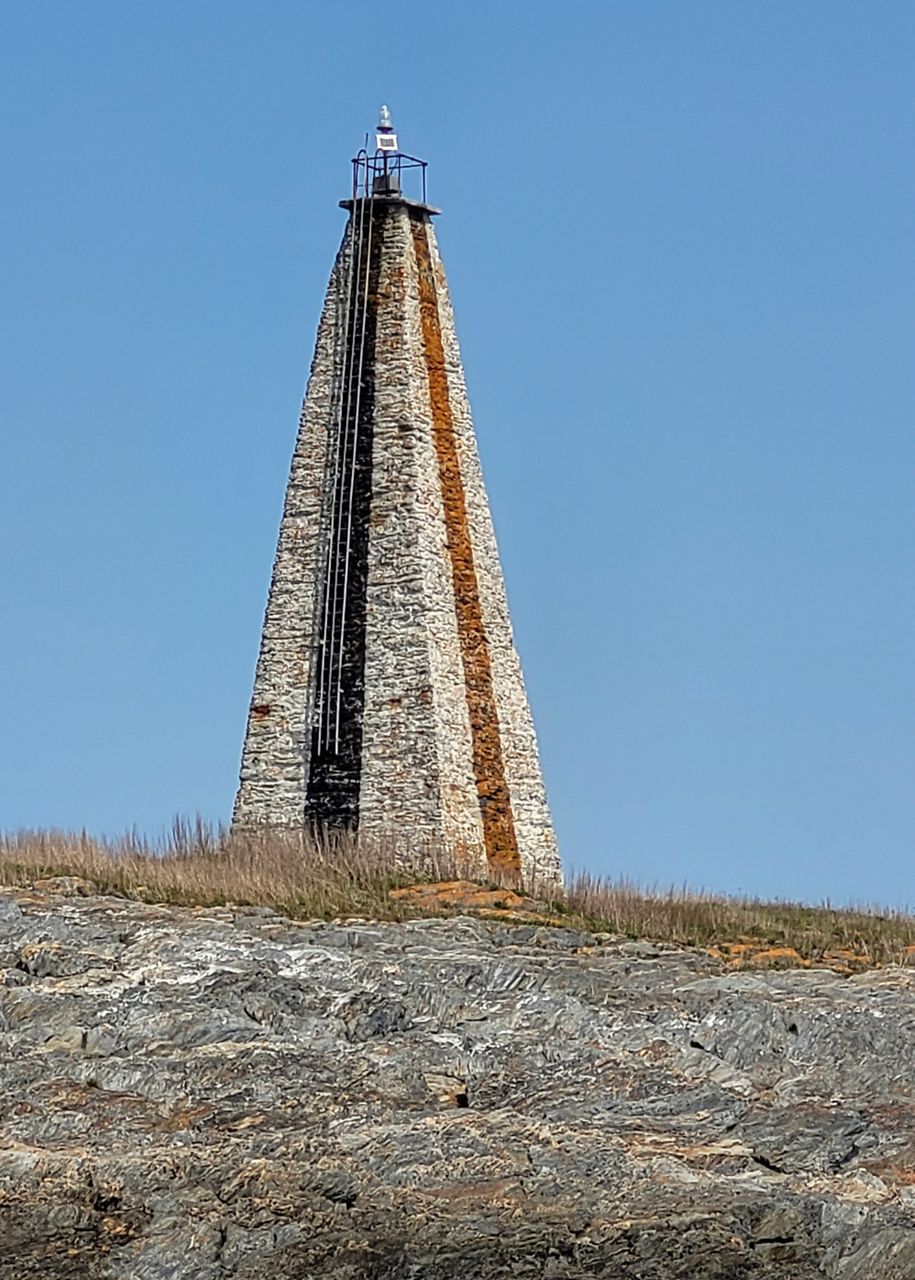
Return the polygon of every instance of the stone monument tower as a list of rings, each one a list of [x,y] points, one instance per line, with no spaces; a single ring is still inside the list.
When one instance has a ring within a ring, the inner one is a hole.
[[[499,559],[476,446],[446,279],[426,201],[426,163],[402,153],[385,107],[374,142],[355,157],[346,228],[327,291],[289,479],[250,710],[233,821],[236,830],[266,825],[342,827],[450,848],[493,869],[558,882],[561,870],[541,774],[535,736],[511,629]]]

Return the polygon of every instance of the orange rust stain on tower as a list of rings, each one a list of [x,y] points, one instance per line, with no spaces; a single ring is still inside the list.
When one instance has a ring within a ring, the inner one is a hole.
[[[487,860],[493,869],[519,876],[521,865],[508,787],[506,781],[489,646],[484,626],[446,373],[435,276],[424,220],[410,218],[418,272],[420,317],[429,383],[434,445],[438,464],[454,590],[460,648],[463,663],[472,742],[473,767],[480,804]]]

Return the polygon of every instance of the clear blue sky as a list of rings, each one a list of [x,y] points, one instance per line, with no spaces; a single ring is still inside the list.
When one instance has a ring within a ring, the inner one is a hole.
[[[0,824],[160,831],[176,812],[229,815],[281,503],[319,305],[342,228],[349,159],[383,99],[391,103],[404,147],[427,158],[496,525],[562,850],[567,862],[616,876],[810,899],[911,901],[915,839],[915,292],[913,138],[915,4],[902,2],[661,0],[509,4],[349,3],[5,0],[0,58],[0,133],[3,170],[0,509]]]

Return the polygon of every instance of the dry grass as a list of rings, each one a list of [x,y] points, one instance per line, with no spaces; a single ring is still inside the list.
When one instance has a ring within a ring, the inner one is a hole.
[[[447,878],[461,874],[462,868],[428,850],[412,850],[410,871],[405,871],[392,848],[354,840],[343,834],[317,842],[300,832],[282,832],[229,838],[223,829],[177,821],[168,836],[154,843],[134,833],[109,841],[57,831],[30,831],[0,836],[0,884],[24,886],[49,877],[74,876],[90,880],[101,892],[152,902],[186,906],[265,905],[294,918],[332,918],[343,916],[398,918],[409,913],[388,898],[388,890],[421,880]]]
[[[399,920],[429,909],[409,900],[391,900],[388,891],[418,882],[475,878],[468,867],[431,849],[412,849],[406,866],[400,847],[339,837],[317,843],[299,833],[275,833],[230,839],[224,831],[203,825],[177,822],[168,838],[154,844],[134,834],[110,841],[48,830],[0,836],[0,884],[28,887],[40,879],[64,875],[90,879],[100,892],[147,901],[192,906],[265,905],[294,918],[363,917]],[[579,873],[562,893],[526,885],[524,891],[539,902],[541,913],[553,921],[630,938],[669,942],[717,950],[734,964],[845,963],[851,968],[892,963],[915,963],[915,917],[899,911],[840,908],[726,897],[680,889],[652,892],[626,881],[610,881]]]
[[[684,888],[650,892],[629,882],[610,882],[580,873],[570,884],[559,907],[586,922],[591,929],[604,929],[631,937],[661,940],[714,949],[738,960],[742,953],[750,960],[770,954],[772,965],[797,963],[792,955],[777,953],[794,951],[798,959],[813,962],[848,959],[850,967],[915,962],[915,918],[907,912],[880,908],[813,906],[802,903],[726,897]]]

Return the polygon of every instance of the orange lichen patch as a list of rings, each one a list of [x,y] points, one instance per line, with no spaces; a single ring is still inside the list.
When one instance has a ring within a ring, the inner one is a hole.
[[[393,899],[409,898],[414,900],[435,898],[440,899],[446,896],[456,897],[471,889],[477,889],[481,887],[475,882],[464,880],[456,880],[431,883],[419,883],[396,889],[390,890],[388,896]]]
[[[724,942],[706,949],[707,953],[717,959],[724,960],[731,968],[763,967],[810,967],[811,961],[800,954],[795,948],[786,946],[774,946],[759,942],[740,941],[732,943]]]
[[[418,884],[388,891],[389,898],[408,905],[415,904],[418,909],[465,912],[488,919],[548,925],[560,925],[566,922],[545,913],[542,904],[518,894],[510,889],[488,889],[472,881],[461,880],[432,884]]]
[[[500,732],[494,693],[491,659],[483,618],[449,392],[439,315],[437,289],[425,221],[414,217],[411,227],[418,272],[420,315],[428,377],[433,432],[443,504],[470,723],[474,772],[481,812],[487,860],[493,868],[520,875],[520,859],[508,787],[506,782]]]
[[[706,953],[715,959],[723,961],[730,967],[735,969],[784,967],[789,968],[801,968],[824,967],[841,974],[850,974],[874,967],[873,957],[850,948],[839,947],[827,950],[812,956],[805,956],[794,947],[741,940],[733,943],[723,942],[705,947]]]
[[[519,895],[510,890],[492,890],[480,889],[464,898],[464,905],[480,908],[488,908],[501,907],[510,909],[523,907],[525,900]]]
[[[808,959],[804,959],[793,947],[771,947],[751,953],[750,963],[755,966],[765,967],[776,965],[787,965],[791,967],[809,967],[812,962]]]
[[[418,884],[389,891],[389,897],[395,900],[405,900],[421,903],[423,907],[434,906],[448,907],[522,909],[535,905],[510,889],[487,889],[472,881],[460,880],[446,882]]]
[[[866,953],[859,952],[851,948],[836,948],[823,952],[822,962],[836,971],[848,974],[858,972],[874,967],[875,962],[872,956]]]

